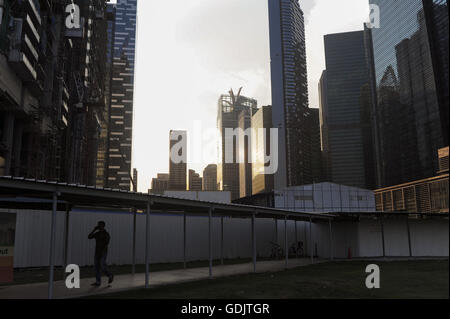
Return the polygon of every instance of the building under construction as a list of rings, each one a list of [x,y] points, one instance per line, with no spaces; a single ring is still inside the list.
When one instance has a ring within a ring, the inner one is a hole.
[[[100,133],[105,127],[108,104],[108,75],[110,74],[107,56],[108,48],[111,44],[108,34],[108,20],[114,17],[106,12],[107,0],[39,0],[16,1],[8,0],[0,0],[0,175],[17,176],[91,185],[100,184],[96,177],[99,171],[97,160],[100,144]]]
[[[241,192],[240,193],[241,185],[240,180],[249,178],[247,182],[242,184],[245,190],[247,184],[251,186],[251,169],[246,168],[248,161],[242,164],[244,171],[241,175],[240,169],[239,156],[239,151],[248,151],[248,144],[247,148],[239,146],[239,136],[230,141],[233,147],[232,154],[227,154],[233,157],[233,162],[227,162],[226,146],[228,141],[226,137],[226,130],[230,129],[234,130],[239,128],[244,129],[251,127],[251,117],[257,112],[257,100],[249,98],[240,95],[242,87],[236,95],[231,89],[228,95],[221,95],[218,102],[218,109],[217,126],[220,133],[219,146],[218,144],[219,154],[217,173],[217,182],[219,190],[226,191],[230,191],[233,200],[240,198]]]

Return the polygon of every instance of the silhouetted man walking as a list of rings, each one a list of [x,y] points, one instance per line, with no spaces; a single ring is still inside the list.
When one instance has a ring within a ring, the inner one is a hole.
[[[88,236],[89,239],[96,239],[95,258],[95,262],[96,282],[91,285],[97,287],[101,285],[101,277],[102,273],[108,277],[108,283],[111,284],[114,278],[113,274],[108,271],[106,261],[110,236],[108,232],[105,229],[106,224],[101,220],[94,229]]]

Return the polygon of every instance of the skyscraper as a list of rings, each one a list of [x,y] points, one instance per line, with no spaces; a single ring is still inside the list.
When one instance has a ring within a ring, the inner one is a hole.
[[[243,153],[243,162],[239,162],[239,177],[240,193],[240,197],[246,197],[252,195],[252,170],[251,145],[252,141],[250,136],[243,135],[239,141],[239,154]],[[251,125],[252,113],[246,112],[240,112],[238,119],[238,126],[241,130],[245,132],[246,130],[251,129]]]
[[[101,113],[102,117],[102,124],[98,147],[96,183],[99,188],[107,185],[107,171],[109,152],[109,130],[110,120],[111,98],[111,93],[112,71],[113,65],[112,61],[113,57],[114,43],[115,12],[116,11],[115,4],[107,3],[105,15],[106,19],[106,50],[105,73],[105,106],[103,112]]]
[[[239,134],[232,136],[226,136],[226,130],[230,129],[234,130],[239,128],[239,119],[242,111],[250,117],[257,111],[257,101],[253,99],[241,96],[241,90],[236,94],[231,90],[229,95],[221,95],[218,102],[218,113],[217,126],[220,133],[220,137],[218,147],[219,154],[217,180],[219,190],[224,191],[231,191],[232,200],[240,198],[239,141]],[[226,144],[232,145],[232,149],[226,149]],[[233,160],[226,161],[228,156]],[[226,151],[230,152],[227,155]]]
[[[133,170],[133,178],[132,180],[133,192],[137,192],[138,190],[138,171],[135,167]]]
[[[269,174],[267,167],[270,163],[265,163],[265,158],[268,153],[273,151],[270,144],[271,139],[270,130],[272,127],[272,106],[263,106],[253,115],[251,126],[255,133],[252,139],[252,154],[255,160],[252,164],[252,194],[255,195],[261,193],[267,193],[273,191],[273,174]],[[264,129],[266,133],[265,135],[258,133],[260,129]]]
[[[131,186],[132,139],[134,82],[135,54],[137,4],[137,0],[117,0],[115,16],[113,62],[111,84],[111,105],[109,117],[109,139],[107,165],[107,186],[110,188],[130,190]]]
[[[202,191],[202,179],[199,175],[199,174],[195,172],[195,170],[190,169],[189,172],[189,191]]]
[[[169,151],[169,190],[174,191],[187,191],[187,151],[186,146],[187,131],[178,131],[170,130],[169,143],[170,146]]]
[[[206,191],[217,191],[217,165],[215,164],[210,164],[204,169],[203,174],[203,190]]]
[[[325,47],[326,69],[320,81],[321,121],[323,151],[326,156],[325,160],[328,173],[327,180],[335,183],[367,189],[375,189],[375,175],[371,121],[370,114],[371,105],[368,97],[369,89],[369,66],[366,56],[365,50],[364,31],[350,32],[326,35],[324,39]]]
[[[274,128],[279,128],[279,167],[274,179],[275,188],[281,188],[312,183],[313,179],[312,173],[311,142],[307,121],[309,116],[306,55],[304,17],[298,0],[269,0],[269,19],[271,62],[272,102],[273,122]]]
[[[169,190],[169,174],[157,174],[157,178],[153,178],[151,184],[151,188],[150,193],[155,194],[164,195],[165,191]]]
[[[433,176],[438,169],[438,161],[435,155],[441,147],[448,145],[448,31],[448,10],[446,1],[418,0],[402,1],[380,0],[370,0],[370,3],[378,5],[381,11],[381,26],[370,30],[368,34],[372,39],[372,46],[368,48],[373,67],[371,88],[375,97],[373,114],[376,119],[374,129],[376,133],[377,160],[380,187],[390,186]]]
[[[310,108],[309,111],[310,116],[309,116],[307,121],[311,143],[310,144],[311,167],[312,179],[313,183],[319,183],[324,180],[323,175],[323,162],[321,148],[320,118],[320,110],[317,108]]]
[[[327,83],[327,71],[323,70],[318,86],[319,92],[319,112],[320,132],[321,148],[322,170],[322,176],[324,181],[328,181],[331,180],[331,170],[329,160],[329,155],[328,126],[328,111],[327,90],[328,92]]]
[[[430,44],[431,54],[435,76],[436,87],[440,110],[441,120],[443,140],[443,144],[447,146],[449,145],[449,121],[444,120],[449,118],[449,30],[448,7],[448,0],[423,0],[428,32],[430,39]]]
[[[96,185],[98,155],[100,132],[104,119],[101,115],[105,109],[106,79],[106,62],[107,41],[106,30],[107,26],[105,14],[106,0],[42,1],[35,0],[25,1],[1,0],[0,5],[1,10],[0,26],[0,174],[91,185]],[[73,8],[80,11],[74,20],[80,20],[72,25],[67,18]]]

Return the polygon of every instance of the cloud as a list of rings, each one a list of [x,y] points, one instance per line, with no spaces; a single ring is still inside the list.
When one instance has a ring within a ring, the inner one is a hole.
[[[237,73],[242,71],[262,69],[266,67],[269,54],[267,2],[259,0],[206,0],[192,8],[178,24],[176,37],[180,44],[193,48],[205,67],[224,71],[228,73]]]
[[[299,0],[300,6],[304,14],[306,24],[308,23],[310,16],[311,12],[316,5],[317,4],[317,0]]]

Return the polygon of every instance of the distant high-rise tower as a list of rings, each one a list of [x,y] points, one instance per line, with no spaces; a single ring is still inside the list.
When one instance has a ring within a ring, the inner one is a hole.
[[[137,192],[138,190],[138,172],[136,168],[134,168],[133,171],[133,181],[132,179],[133,187],[133,192]]]
[[[272,153],[270,142],[271,140],[270,130],[272,127],[272,106],[262,106],[253,116],[251,126],[254,131],[254,135],[252,139],[252,156],[254,157],[254,161],[252,164],[252,194],[255,195],[261,193],[267,193],[273,191],[273,174],[269,174],[267,166],[271,163],[265,163],[265,158],[267,154]],[[262,129],[265,129],[266,135],[257,133]]]
[[[368,30],[369,43],[368,52],[373,67],[371,88],[374,96],[373,116],[376,120],[374,128],[376,140],[379,186],[384,187],[426,178],[433,176],[438,169],[438,161],[436,154],[440,148],[448,145],[448,93],[449,89],[448,78],[448,0],[415,0],[403,1],[381,0],[370,0],[371,4],[379,5],[381,13],[381,27]]]
[[[174,191],[187,191],[187,154],[186,145],[187,131],[175,131],[171,130],[169,139],[170,143],[169,156],[169,190]]]
[[[240,138],[239,149],[239,154],[243,153],[243,157],[244,161],[239,163],[239,175],[240,193],[240,197],[246,197],[252,195],[252,175],[251,142],[251,136],[245,136],[245,135]],[[252,113],[246,112],[240,112],[238,119],[238,126],[243,132],[251,128]]]
[[[165,191],[169,190],[169,174],[157,174],[157,178],[153,178],[151,184],[151,188],[150,193],[164,195]]]
[[[226,129],[232,129],[234,130],[239,128],[239,118],[242,112],[248,115],[248,120],[257,110],[257,101],[240,95],[240,91],[235,95],[233,91],[231,90],[229,95],[222,95],[219,100],[218,105],[218,118],[217,125],[220,132],[219,148],[219,152],[217,180],[219,190],[231,192],[232,201],[240,197],[240,170],[238,146],[239,146],[239,135],[237,135],[231,140],[226,140]],[[233,150],[227,150],[231,153],[226,155],[226,145],[228,141],[233,146]],[[234,161],[226,162],[227,156],[231,157]]]
[[[325,45],[326,69],[320,81],[321,122],[323,151],[326,157],[325,161],[328,172],[327,180],[339,184],[369,189],[375,189],[375,172],[371,120],[370,115],[371,107],[369,91],[369,66],[365,51],[364,31],[350,32],[326,35],[324,39]]]
[[[202,179],[199,175],[199,174],[195,172],[195,170],[190,169],[189,172],[189,191],[202,191]]]
[[[217,165],[215,164],[210,164],[204,169],[203,174],[203,190],[206,191],[217,191]]]
[[[111,104],[109,118],[109,139],[107,165],[107,187],[112,188],[130,190],[131,186],[132,140],[133,112],[134,80],[136,28],[137,6],[137,0],[117,0],[115,16],[113,62],[111,84]]]
[[[308,104],[308,91],[306,57],[304,17],[301,9],[298,0],[268,0],[269,8],[270,48],[271,54],[272,100],[273,123],[274,127],[279,129],[279,166],[274,178],[275,189],[313,183],[313,176],[311,152],[311,138],[307,123],[310,116]]]

